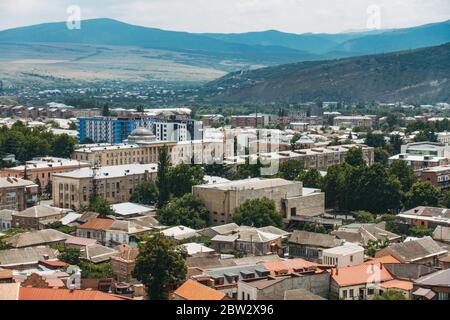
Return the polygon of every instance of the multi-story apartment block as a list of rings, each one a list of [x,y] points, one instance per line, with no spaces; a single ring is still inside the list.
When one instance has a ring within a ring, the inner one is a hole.
[[[75,160],[88,162],[92,165],[103,166],[107,166],[131,164],[139,163],[144,164],[156,163],[160,152],[165,145],[168,149],[169,157],[172,153],[172,149],[176,146],[176,142],[166,141],[154,141],[150,142],[137,144],[122,144],[112,145],[108,144],[88,145],[74,151],[73,157]]]
[[[334,117],[333,122],[334,126],[347,126],[356,127],[373,128],[376,122],[376,118],[372,116],[336,116],[338,117]]]
[[[87,137],[95,143],[121,143],[128,138],[128,137],[136,128],[145,128],[152,129],[155,122],[154,118],[133,117],[135,118],[114,118],[100,117],[96,118],[78,118],[79,142],[83,143]]]
[[[232,215],[239,206],[248,200],[266,197],[275,201],[277,210],[283,212],[285,221],[295,220],[302,217],[316,217],[324,214],[324,193],[316,189],[303,188],[302,182],[294,182],[281,179],[266,179],[257,178],[253,179],[249,179],[212,184],[198,185],[193,187],[193,194],[200,198],[210,213],[210,223],[214,225],[219,225],[231,222]]]
[[[389,164],[396,160],[406,161],[413,170],[417,170],[430,167],[444,166],[449,164],[450,156],[450,148],[447,144],[430,142],[418,142],[405,145],[402,145],[400,154],[393,156],[389,158]]]
[[[450,188],[450,165],[446,165],[442,166],[437,166],[425,168],[417,172],[421,180],[425,181],[429,181],[436,187],[442,189],[446,189]]]
[[[7,177],[9,178],[0,178],[0,210],[7,209],[12,210],[21,211],[35,204],[37,200],[38,186],[32,181],[16,178]]]
[[[89,205],[89,200],[91,196],[98,195],[104,197],[111,203],[127,202],[133,193],[137,185],[143,182],[156,179],[157,169],[157,164],[129,164],[123,165],[95,168],[84,168],[71,172],[58,174],[54,174],[53,187],[53,200],[54,204],[62,208],[69,208],[76,210],[84,206]]]
[[[50,181],[52,181],[52,175],[55,173],[59,173],[68,172],[85,167],[89,167],[91,165],[87,162],[82,162],[77,160],[73,160],[61,158],[49,157],[45,157],[41,158],[36,158],[28,162],[24,165],[3,169],[0,173],[2,177],[24,178],[25,174],[27,179],[32,180],[42,188],[40,189],[45,189]]]
[[[159,122],[155,124],[155,134],[158,140],[163,141],[184,141],[188,140],[188,136],[187,125],[183,123],[163,122]]]
[[[230,120],[230,124],[231,126],[240,127],[263,127],[265,119],[263,115],[244,115],[242,116],[232,116]]]

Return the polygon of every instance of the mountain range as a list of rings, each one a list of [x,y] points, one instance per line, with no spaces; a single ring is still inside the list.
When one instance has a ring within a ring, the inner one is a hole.
[[[263,68],[256,70],[231,73],[204,86],[201,93],[205,101],[211,102],[234,103],[293,103],[311,101],[332,101],[365,102],[371,101],[386,102],[396,102],[400,101],[415,103],[450,102],[450,43],[438,46],[390,53],[324,61],[303,62]]]

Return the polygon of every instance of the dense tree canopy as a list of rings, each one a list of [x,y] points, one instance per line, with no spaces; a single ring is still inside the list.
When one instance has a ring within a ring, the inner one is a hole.
[[[440,193],[438,189],[432,185],[430,181],[419,181],[414,183],[410,191],[405,194],[405,206],[410,209],[419,206],[430,206],[434,207],[438,205],[440,197]]]
[[[297,160],[288,160],[288,161],[281,163],[279,167],[279,171],[278,176],[284,179],[289,180],[293,180],[297,178],[303,171],[304,169],[304,165],[303,161]]]
[[[109,215],[115,216],[115,212],[111,207],[111,205],[108,200],[100,196],[94,196],[90,198],[88,209],[89,211],[99,213],[101,217],[105,217]]]
[[[146,205],[154,205],[158,200],[158,190],[154,181],[146,181],[139,184],[134,191],[134,192],[131,197],[130,201],[132,202],[141,204]]]
[[[170,164],[170,160],[167,146],[164,146],[159,154],[158,169],[157,177],[156,181],[156,185],[158,189],[159,198],[158,199],[158,206],[161,207],[165,205],[169,201],[170,197],[170,184],[169,180],[168,175]]]
[[[264,197],[265,198],[254,199],[248,200],[238,207],[234,213],[232,218],[234,222],[240,225],[244,225],[258,227],[273,226],[278,227],[282,227],[282,213],[277,210],[274,201],[268,198]]]
[[[200,166],[194,165],[185,164],[181,164],[176,166],[169,168],[167,177],[169,184],[170,189],[170,193],[175,197],[180,197],[184,195],[192,192],[192,186],[204,183],[203,182],[204,172]]]
[[[362,148],[361,148],[353,147],[355,148],[350,148],[346,156],[345,161],[347,163],[351,165],[352,166],[361,166],[366,164],[365,159],[364,161],[364,156]]]
[[[304,187],[311,188],[316,188],[321,189],[323,185],[323,179],[320,173],[317,169],[313,168],[306,171],[303,171],[297,176],[295,180],[298,181],[302,181]]]
[[[166,205],[158,210],[158,219],[162,224],[170,226],[183,225],[195,229],[206,228],[209,218],[209,212],[204,206],[200,199],[190,194],[186,194],[180,198],[174,198]]]
[[[167,297],[168,293],[183,282],[186,278],[187,269],[185,262],[187,258],[187,251],[182,247],[177,246],[174,240],[159,233],[157,233],[139,244],[139,254],[136,260],[136,265],[133,274],[135,278],[143,283],[148,289],[149,298],[153,300],[159,300]]]

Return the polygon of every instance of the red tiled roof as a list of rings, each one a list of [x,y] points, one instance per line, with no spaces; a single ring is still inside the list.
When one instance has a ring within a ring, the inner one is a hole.
[[[223,293],[206,286],[196,281],[189,279],[174,292],[174,295],[178,296],[183,299],[188,300],[223,300],[227,296]]]
[[[403,280],[394,279],[383,283],[381,285],[382,288],[389,289],[399,289],[403,290],[408,291],[413,289],[413,281]]]
[[[127,300],[121,297],[93,290],[80,290],[58,289],[37,288],[21,287],[19,295],[19,300]]]
[[[114,222],[115,221],[110,219],[94,218],[83,224],[78,227],[80,229],[102,230],[106,230],[110,229],[110,228]]]
[[[62,261],[58,260],[40,260],[39,263],[40,264],[45,266],[59,268],[63,268],[68,266],[68,264]]]
[[[297,259],[292,259],[279,261],[267,262],[262,264],[265,268],[271,272],[271,275],[276,275],[277,272],[282,271],[286,271],[289,273],[297,272],[300,270],[316,269],[318,267],[322,265],[305,260],[300,258],[295,258]]]
[[[374,283],[379,283],[392,280],[394,279],[392,275],[380,264],[363,264],[352,266],[336,269],[331,269],[332,275],[332,279],[341,287],[345,287],[354,285]]]

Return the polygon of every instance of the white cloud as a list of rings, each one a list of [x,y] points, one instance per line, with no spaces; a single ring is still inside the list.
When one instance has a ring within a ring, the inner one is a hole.
[[[296,33],[311,32],[336,32],[366,28],[368,16],[367,9],[370,5],[378,5],[381,10],[381,28],[403,27],[450,19],[450,0],[282,0],[108,0],[0,0],[0,29],[53,21],[64,21],[67,17],[66,10],[69,5],[77,5],[82,8],[82,19],[102,17],[108,17],[136,24],[167,29],[197,32],[240,32],[273,29]]]

